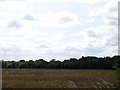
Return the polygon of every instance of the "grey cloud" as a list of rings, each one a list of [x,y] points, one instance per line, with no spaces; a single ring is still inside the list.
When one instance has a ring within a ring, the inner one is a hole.
[[[73,21],[73,19],[69,17],[64,17],[58,22],[61,24],[68,23],[72,21]]]
[[[80,52],[79,48],[75,47],[66,47],[66,49],[65,50],[69,52],[69,51],[72,52],[70,51],[75,52]]]
[[[48,48],[48,46],[44,43],[39,43],[37,46],[37,48]]]
[[[109,46],[117,46],[118,44],[118,39],[117,35],[116,35],[112,37],[108,39],[107,38],[106,45]]]
[[[97,35],[94,31],[90,30],[88,32],[87,30],[87,35],[90,37],[97,37]]]
[[[74,46],[70,47],[72,46],[68,46],[66,47],[62,50],[54,52],[55,51],[52,51],[48,52],[49,56],[56,56],[69,57],[69,58],[72,57],[79,57],[81,54],[81,52],[79,48],[77,47],[72,47]]]
[[[111,14],[115,14],[116,13],[117,15],[118,9],[116,8],[119,8],[115,6],[108,9],[110,10],[108,11],[110,15],[109,14],[106,18],[109,20],[109,24],[112,25],[118,25],[118,17],[117,17]]]
[[[68,58],[73,57],[79,57],[81,55],[80,52],[78,53],[65,51],[61,51],[63,52],[49,52],[49,54],[47,55],[51,56],[55,56],[66,57],[70,57]],[[73,53],[74,53],[74,54],[73,55]]]
[[[110,21],[109,24],[112,25],[117,25],[118,24],[117,21]]]
[[[118,44],[119,43],[112,41],[114,42],[111,41],[109,42],[107,42],[106,45],[111,46],[117,46]]]
[[[7,52],[21,52],[22,50],[19,46],[15,45],[11,45],[10,47],[0,47],[0,51]]]
[[[26,20],[31,20],[32,21],[36,19],[32,16],[33,15],[28,14],[27,14],[22,18]]]
[[[89,45],[85,48],[73,47],[67,47],[63,50],[58,52],[53,52],[49,53],[50,55],[61,56],[70,57],[68,58],[73,57],[78,58],[83,55],[97,55],[101,54],[102,56],[104,49],[105,51],[105,48],[101,46],[95,46],[91,45],[93,46]]]
[[[109,20],[109,24],[112,25],[118,25],[118,19],[119,18],[115,17],[110,16],[112,17],[107,17]]]
[[[38,46],[44,48],[48,47],[44,44],[42,44],[40,45]]]
[[[0,59],[8,60],[17,59],[15,60],[20,60],[22,57],[24,60],[25,57],[30,56],[31,56],[32,53],[28,51],[24,50],[19,47],[15,45],[12,46],[8,48],[2,47],[0,47],[0,55],[1,55]]]
[[[48,48],[49,46],[47,42],[43,40],[39,41],[33,41],[34,44],[35,42],[36,48]]]
[[[119,18],[110,16],[106,18],[113,20],[117,20]]]
[[[100,46],[96,46],[89,44],[91,45],[89,45],[85,48],[85,52],[89,55],[97,55],[101,53],[101,55],[104,50],[104,47]]]
[[[1,1],[26,1],[24,0],[0,0]]]
[[[109,12],[117,12],[117,7],[113,7],[109,9]]]
[[[63,55],[74,57],[78,57],[82,54],[82,50],[80,50],[80,48],[76,46],[77,47],[73,46],[75,47],[71,46],[73,47],[69,46],[67,47],[62,51],[61,55],[65,56]]]
[[[7,0],[0,0],[1,2],[4,1],[9,1]]]
[[[15,20],[11,22],[8,24],[8,27],[12,27],[19,28],[22,26],[20,22]]]

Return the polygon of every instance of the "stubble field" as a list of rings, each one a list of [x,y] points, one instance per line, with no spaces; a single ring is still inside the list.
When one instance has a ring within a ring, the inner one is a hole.
[[[83,70],[65,69],[3,69],[2,71],[2,75],[3,83],[2,81],[3,88],[109,88],[113,83],[117,82],[117,78],[116,71],[114,70]]]

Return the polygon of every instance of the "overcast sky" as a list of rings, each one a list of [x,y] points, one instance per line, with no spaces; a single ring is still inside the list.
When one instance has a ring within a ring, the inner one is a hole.
[[[27,60],[32,59],[34,60],[42,58],[49,61],[50,60],[54,58],[60,60],[62,60],[72,58],[79,58],[82,56],[110,56],[117,55],[118,53],[118,34],[117,22],[118,11],[117,13],[118,7],[118,1],[120,0],[0,0],[0,59],[9,60],[19,60],[23,59]]]

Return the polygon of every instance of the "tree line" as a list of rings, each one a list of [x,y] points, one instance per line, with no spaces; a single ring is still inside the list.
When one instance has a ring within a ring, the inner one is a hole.
[[[24,61],[26,60],[12,61],[8,61],[2,60],[2,68],[34,68],[49,69],[113,69],[115,67],[120,67],[120,56],[106,57],[102,57],[88,56],[86,57],[82,56],[82,57],[78,59],[74,58],[71,58],[67,60],[62,61],[54,59],[53,59],[49,61],[47,61],[43,59],[39,59],[34,61],[35,60]]]

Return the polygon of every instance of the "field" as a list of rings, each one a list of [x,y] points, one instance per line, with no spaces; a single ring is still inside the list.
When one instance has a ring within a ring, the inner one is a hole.
[[[102,88],[107,88],[118,80],[117,79],[116,71],[114,70],[80,70],[60,69],[3,69],[3,84],[3,88]]]

